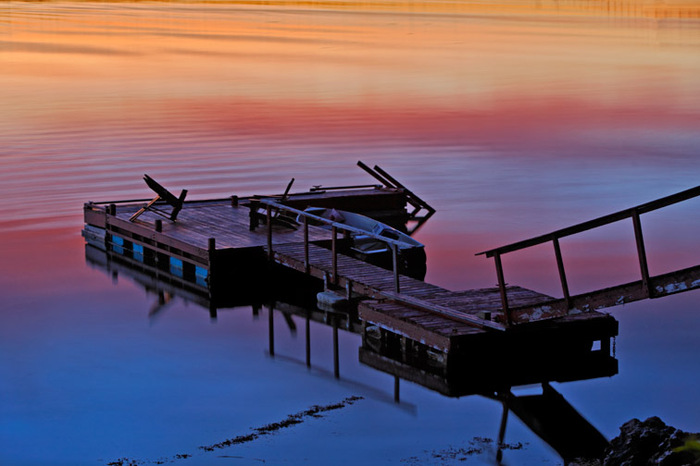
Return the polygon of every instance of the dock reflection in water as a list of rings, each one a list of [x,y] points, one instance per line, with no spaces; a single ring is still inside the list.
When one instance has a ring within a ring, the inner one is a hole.
[[[608,444],[607,439],[559,393],[551,386],[549,382],[569,382],[613,376],[618,373],[618,362],[615,356],[613,341],[604,338],[594,346],[561,341],[548,341],[509,355],[487,348],[470,352],[441,352],[362,322],[354,309],[338,310],[316,304],[314,293],[319,287],[298,286],[298,276],[281,276],[269,277],[275,287],[243,286],[230,295],[211,296],[206,286],[195,281],[187,281],[175,274],[146,265],[138,259],[113,250],[106,252],[86,244],[85,253],[87,264],[112,276],[115,284],[124,277],[144,288],[153,298],[153,304],[147,311],[149,319],[156,319],[175,299],[192,303],[209,311],[211,319],[216,320],[218,309],[250,306],[255,317],[267,314],[268,335],[267,350],[268,356],[298,363],[300,367],[312,367],[312,322],[323,325],[332,336],[332,346],[333,376],[343,382],[367,388],[364,382],[341,379],[339,332],[349,332],[361,336],[358,358],[361,364],[394,377],[393,400],[401,405],[401,381],[411,382],[448,397],[483,396],[503,405],[497,443],[497,461],[501,462],[509,415],[514,414],[535,434],[550,446],[566,463],[578,457],[599,456]],[[304,334],[305,361],[275,351],[275,319],[283,319],[294,339]],[[524,387],[531,393],[519,396],[519,389]],[[371,388],[376,392],[392,388],[380,386]],[[304,331],[300,332],[298,321],[303,322]]]

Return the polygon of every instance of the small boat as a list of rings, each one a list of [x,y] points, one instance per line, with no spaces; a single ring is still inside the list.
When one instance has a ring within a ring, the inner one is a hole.
[[[305,212],[370,233],[375,236],[354,233],[350,233],[351,243],[349,249],[352,255],[361,260],[389,269],[393,269],[393,260],[390,246],[376,237],[378,236],[399,242],[398,249],[399,268],[401,273],[421,280],[425,278],[426,268],[426,257],[424,245],[407,234],[374,219],[360,214],[328,208],[308,207]],[[300,224],[303,220],[299,216],[297,220]],[[328,226],[318,221],[319,226]]]

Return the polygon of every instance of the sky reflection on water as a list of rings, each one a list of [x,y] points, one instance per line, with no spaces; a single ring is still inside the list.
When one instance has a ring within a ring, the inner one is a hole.
[[[698,185],[700,136],[700,25],[697,18],[665,19],[634,10],[627,15],[581,13],[581,4],[569,3],[577,14],[514,10],[443,12],[434,2],[380,12],[370,8],[313,10],[310,6],[163,3],[3,3],[0,7],[0,291],[0,464],[93,464],[127,456],[155,460],[229,438],[317,404],[334,403],[356,394],[366,398],[346,409],[223,453],[273,463],[396,463],[416,457],[425,464],[435,460],[431,454],[497,434],[501,406],[478,396],[452,400],[407,382],[402,385],[403,406],[391,403],[393,379],[357,362],[358,336],[341,333],[342,381],[333,380],[328,328],[315,324],[314,371],[280,356],[303,361],[303,342],[276,320],[279,358],[268,358],[266,316],[255,321],[248,307],[222,311],[213,325],[205,309],[177,300],[152,322],[147,313],[155,298],[126,278],[117,280],[85,265],[81,208],[83,201],[149,197],[140,177],[147,172],[174,189],[188,188],[193,198],[280,192],[292,176],[298,187],[371,182],[354,164],[358,159],[384,167],[439,210],[418,235],[428,251],[428,281],[456,290],[494,285],[493,264],[474,253],[638,204]],[[658,415],[680,428],[698,432],[697,294],[690,293],[612,310],[622,327],[616,345],[621,373],[612,378],[555,385],[565,398],[609,438],[628,418]],[[604,232],[561,243],[574,290],[637,278],[631,225],[619,224]],[[652,273],[698,264],[698,199],[643,218]],[[550,250],[506,257],[506,280],[549,293],[560,293]],[[557,463],[557,456],[517,420],[511,420],[506,441],[528,443],[525,449],[505,452],[509,464]],[[494,464],[489,452],[468,457],[467,464]],[[189,464],[232,461],[212,455],[193,459]]]

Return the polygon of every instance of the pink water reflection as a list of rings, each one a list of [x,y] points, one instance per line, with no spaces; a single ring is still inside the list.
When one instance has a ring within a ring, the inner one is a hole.
[[[182,442],[208,444],[269,419],[277,420],[325,397],[334,402],[355,390],[265,357],[266,327],[239,309],[220,314],[219,323],[211,326],[207,310],[178,301],[153,324],[147,316],[155,297],[127,279],[118,281],[86,266],[80,231],[83,201],[149,197],[141,176],[147,172],[174,190],[188,188],[193,198],[280,192],[292,176],[298,188],[373,181],[353,166],[358,159],[384,167],[439,210],[416,237],[427,245],[429,281],[455,290],[496,285],[493,263],[474,253],[642,203],[699,184],[700,32],[693,3],[607,2],[602,10],[584,2],[509,3],[498,8],[439,3],[324,4],[323,10],[306,3],[237,4],[8,2],[0,5],[0,294],[0,420],[0,461],[50,463],[57,453],[76,464],[109,454],[111,459],[135,451],[155,457],[176,452]],[[584,413],[610,437],[629,417],[660,414],[686,430],[697,430],[697,413],[690,412],[697,383],[696,295],[690,294],[615,310],[623,322],[619,344],[621,376],[567,389]],[[494,435],[500,410],[468,399],[458,406],[412,387],[407,391],[421,406],[419,423],[373,403],[341,427],[327,444],[352,452],[348,439],[386,438],[383,444],[368,442],[368,453],[356,452],[356,462],[400,457],[409,437],[421,450],[464,434],[465,418],[479,419],[465,428],[473,435]],[[572,292],[639,279],[631,225],[623,223],[597,233],[561,241]],[[700,229],[697,200],[642,219],[652,274],[699,263],[697,240]],[[546,245],[505,257],[506,281],[559,296],[561,292],[552,250]],[[387,381],[356,363],[356,340],[347,339],[349,367],[385,391]],[[387,422],[410,429],[394,436],[365,422],[379,411]],[[284,326],[281,348],[302,349]],[[313,356],[327,364],[328,339]],[[484,418],[494,423],[493,432],[483,433]],[[434,428],[432,437],[418,427],[424,422]],[[286,436],[272,450],[281,456]],[[30,451],[34,436],[44,442]]]

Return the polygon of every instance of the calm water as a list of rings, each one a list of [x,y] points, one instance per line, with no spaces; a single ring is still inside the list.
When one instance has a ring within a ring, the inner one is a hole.
[[[694,2],[679,2],[675,11],[651,2],[563,2],[501,4],[395,3],[192,3],[2,2],[0,10],[0,465],[103,464],[127,457],[147,465],[191,453],[181,464],[464,464],[496,464],[495,451],[489,446],[467,456],[455,451],[488,445],[478,439],[498,437],[501,404],[479,396],[450,399],[408,382],[401,385],[401,404],[393,401],[394,378],[358,363],[359,336],[340,331],[341,380],[333,379],[331,332],[326,325],[312,324],[312,369],[305,368],[303,321],[293,333],[282,318],[275,319],[276,357],[268,355],[268,309],[255,318],[249,306],[221,311],[213,323],[206,309],[178,297],[154,317],[148,312],[159,299],[130,278],[87,264],[81,234],[83,202],[149,196],[140,176],[146,172],[174,190],[188,188],[191,198],[281,192],[293,176],[297,187],[372,182],[354,163],[359,160],[384,167],[439,210],[417,236],[428,249],[428,281],[456,290],[494,285],[493,264],[474,253],[647,201],[700,184],[700,22]],[[553,386],[607,438],[614,437],[623,421],[655,415],[685,430],[700,431],[697,391],[700,382],[698,293],[694,292],[612,309],[621,326],[616,345],[618,376]],[[620,224],[561,243],[574,293],[638,278],[631,224]],[[652,275],[700,263],[700,199],[642,217]],[[507,281],[558,295],[552,252],[545,249],[505,257]],[[337,403],[353,395],[363,400],[251,442],[207,453],[197,448],[241,435],[314,406]],[[514,416],[509,417],[506,442],[525,447],[504,451],[506,464],[562,464],[560,457]]]

